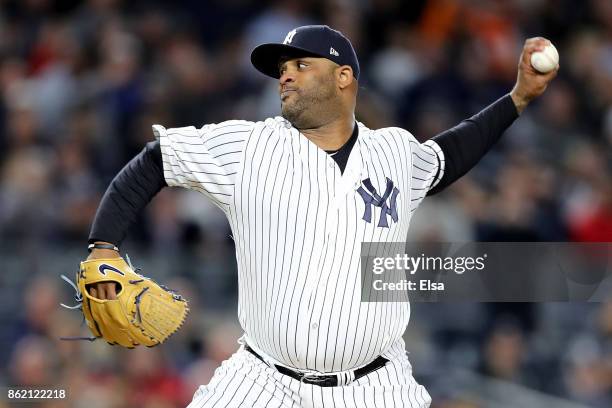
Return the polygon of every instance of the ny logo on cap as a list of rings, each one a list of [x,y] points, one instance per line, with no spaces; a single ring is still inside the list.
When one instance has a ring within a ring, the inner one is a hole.
[[[392,220],[397,223],[398,219],[397,206],[397,197],[399,193],[398,188],[393,186],[393,181],[386,177],[386,190],[382,196],[379,195],[377,191],[373,186],[369,178],[362,181],[363,185],[369,190],[369,194],[361,185],[357,191],[364,201],[365,207],[365,211],[362,219],[368,223],[372,223],[372,205],[381,208],[381,212],[378,224],[379,227],[389,227],[387,220],[387,216],[390,215]],[[390,198],[389,205],[386,201]]]
[[[283,44],[289,44],[292,42],[293,38],[294,37],[296,33],[296,29],[294,29],[288,33],[285,38],[283,42]]]

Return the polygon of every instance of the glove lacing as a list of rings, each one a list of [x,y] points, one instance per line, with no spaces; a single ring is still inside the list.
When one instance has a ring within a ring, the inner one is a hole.
[[[83,296],[77,285],[69,278],[62,274],[61,278],[69,284],[75,291],[74,297],[77,303],[76,305],[70,306],[60,303],[60,306],[70,310],[82,310]],[[96,340],[96,337],[76,336],[69,336],[65,337],[60,337],[60,340],[69,341],[79,340],[83,340],[92,342]],[[85,321],[85,317],[83,314],[81,324],[82,326]]]

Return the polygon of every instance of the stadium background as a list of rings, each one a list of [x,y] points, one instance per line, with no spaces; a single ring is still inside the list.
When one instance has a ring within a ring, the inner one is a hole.
[[[612,3],[608,0],[397,1],[393,0],[177,1],[63,0],[0,1],[0,385],[41,386],[67,389],[69,400],[35,404],[39,407],[183,407],[197,386],[208,381],[215,367],[237,348],[236,269],[233,245],[223,215],[197,194],[168,188],[158,196],[132,230],[123,248],[148,274],[183,292],[193,302],[188,324],[162,348],[127,351],[100,343],[59,342],[58,336],[83,333],[79,315],[59,308],[58,302],[70,303],[72,291],[58,279],[61,273],[72,275],[85,252],[88,229],[103,190],[116,172],[152,138],[150,125],[157,122],[166,126],[200,125],[236,118],[256,120],[279,113],[276,84],[251,68],[247,57],[256,43],[281,40],[292,27],[310,23],[327,23],[352,38],[363,66],[358,118],[372,128],[398,124],[424,140],[466,118],[511,89],[523,40],[540,34],[554,41],[561,55],[561,72],[541,99],[532,105],[477,168],[441,195],[426,200],[412,221],[411,238],[453,241],[612,241]],[[415,304],[405,338],[417,379],[429,388],[435,407],[612,407],[612,303],[466,304]],[[26,406],[4,400],[0,406]]]

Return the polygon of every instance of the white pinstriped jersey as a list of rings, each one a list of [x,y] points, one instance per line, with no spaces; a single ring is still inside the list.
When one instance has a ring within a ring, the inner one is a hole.
[[[362,242],[400,242],[406,239],[411,216],[430,188],[440,180],[444,172],[444,157],[438,145],[431,140],[420,145],[408,131],[398,128],[371,130],[360,123],[358,136],[342,175],[335,161],[280,116],[260,122],[229,121],[200,128],[190,127],[166,129],[158,125],[152,127],[160,142],[167,185],[186,187],[203,193],[224,211],[229,221],[235,241],[239,276],[239,319],[249,345],[275,362],[294,368],[324,372],[342,371],[365,365],[386,351],[401,338],[409,321],[410,307],[408,302],[361,302],[360,251]],[[368,197],[379,203],[368,203]]]

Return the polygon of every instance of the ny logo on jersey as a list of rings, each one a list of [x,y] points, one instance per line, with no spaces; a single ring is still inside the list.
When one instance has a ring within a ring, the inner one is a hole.
[[[382,196],[379,195],[377,191],[373,186],[369,178],[362,180],[363,185],[367,188],[367,192],[361,185],[357,191],[365,202],[365,211],[362,219],[369,223],[372,223],[372,205],[380,208],[381,212],[378,224],[379,227],[389,227],[387,220],[387,216],[390,215],[392,220],[397,223],[398,219],[397,208],[397,197],[399,193],[398,188],[393,186],[393,181],[386,177],[386,190]],[[389,204],[386,203],[389,198],[390,200]]]
[[[294,37],[296,33],[296,29],[294,29],[288,33],[285,38],[283,42],[283,44],[289,44],[292,42],[293,38]]]

